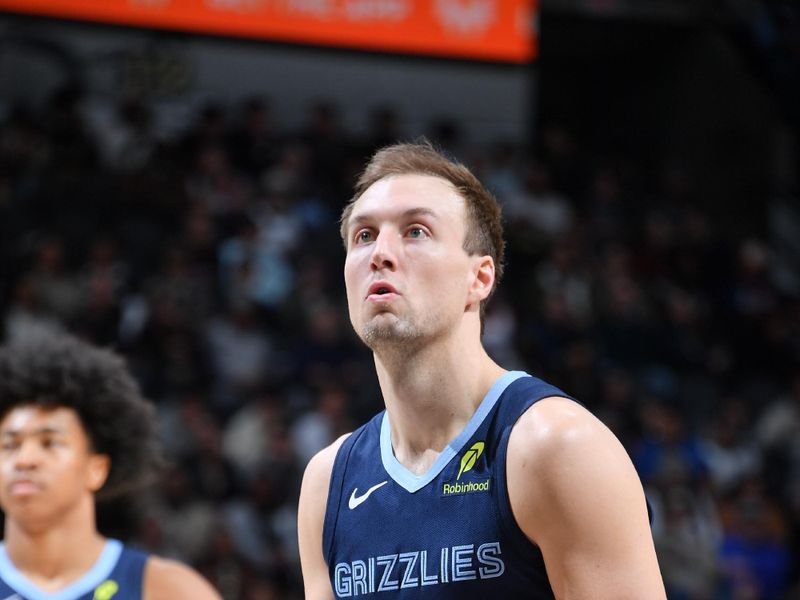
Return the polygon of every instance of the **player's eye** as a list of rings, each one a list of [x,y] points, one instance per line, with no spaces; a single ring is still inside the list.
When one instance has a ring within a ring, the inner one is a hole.
[[[407,235],[412,238],[417,239],[423,238],[427,236],[427,232],[421,227],[415,226],[408,229]]]
[[[362,229],[357,232],[355,237],[355,241],[357,244],[362,243],[368,242],[372,240],[372,232],[366,229]]]

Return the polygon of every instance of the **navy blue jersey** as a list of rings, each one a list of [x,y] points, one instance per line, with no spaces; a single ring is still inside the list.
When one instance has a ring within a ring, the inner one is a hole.
[[[517,598],[554,599],[540,550],[520,530],[512,514],[506,484],[506,455],[510,431],[520,416],[535,402],[548,396],[566,396],[561,390],[522,372],[508,372],[496,381],[463,431],[441,453],[427,473],[417,476],[405,468],[394,456],[387,412],[382,412],[352,434],[340,447],[333,468],[323,532],[323,550],[336,598],[375,596],[382,598]]]
[[[78,580],[59,591],[50,593],[41,590],[26,578],[10,561],[4,544],[0,544],[0,600],[142,600],[144,570],[148,555],[125,546],[119,541],[110,539],[106,543],[101,555],[92,567]]]

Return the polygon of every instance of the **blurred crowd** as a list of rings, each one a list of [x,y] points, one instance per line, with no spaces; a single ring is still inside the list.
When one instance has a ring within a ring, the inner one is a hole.
[[[128,101],[103,112],[90,108],[79,87],[65,85],[40,109],[10,108],[0,122],[0,317],[6,339],[42,328],[62,328],[123,352],[146,395],[157,405],[163,442],[171,465],[163,483],[146,498],[130,538],[144,548],[197,565],[228,600],[257,600],[302,597],[295,532],[296,504],[303,467],[314,453],[383,407],[370,355],[350,330],[342,280],[343,250],[336,222],[359,170],[374,149],[407,136],[402,116],[390,107],[376,107],[358,133],[344,127],[336,106],[323,101],[307,109],[306,126],[289,132],[273,121],[268,100],[253,97],[238,106],[204,105],[180,133],[165,133],[148,102]],[[504,205],[508,244],[507,275],[487,311],[484,342],[491,355],[507,368],[520,368],[559,385],[598,415],[623,441],[647,489],[659,557],[670,600],[777,599],[800,597],[800,297],[773,277],[771,248],[760,231],[729,231],[695,193],[696,172],[668,158],[653,166],[588,148],[565,124],[544,123],[532,148],[504,141],[473,145],[456,121],[431,122],[427,137],[472,167]]]

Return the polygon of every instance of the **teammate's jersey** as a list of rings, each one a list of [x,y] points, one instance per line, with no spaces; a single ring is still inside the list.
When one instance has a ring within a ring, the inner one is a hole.
[[[38,588],[21,573],[11,562],[6,551],[5,544],[0,544],[0,600],[142,600],[144,569],[148,556],[141,552],[127,547],[117,540],[109,539],[97,561],[82,577],[65,588],[56,592],[48,593]]]
[[[521,532],[512,514],[506,484],[506,455],[511,429],[521,415],[536,401],[549,396],[567,397],[561,390],[522,372],[508,372],[496,381],[463,431],[441,453],[427,473],[417,476],[405,468],[393,455],[388,417],[385,410],[353,433],[340,447],[333,468],[323,532],[323,553],[328,566],[333,590],[338,598],[348,597],[465,599],[514,598],[554,599],[540,550]]]

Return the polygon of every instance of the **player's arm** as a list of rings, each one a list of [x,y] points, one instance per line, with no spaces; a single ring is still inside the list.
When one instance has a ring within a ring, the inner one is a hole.
[[[347,436],[343,436],[330,446],[322,450],[309,461],[303,477],[298,508],[298,534],[299,548],[306,600],[329,600],[335,598],[330,582],[327,565],[323,555],[323,528],[332,471],[337,451]]]
[[[512,431],[509,441],[507,468],[509,496],[513,512],[522,530],[542,551],[551,584],[558,600],[620,600],[665,599],[666,595],[656,557],[642,486],[626,451],[610,430],[580,405],[564,398],[548,398],[537,403],[522,416]]]
[[[150,557],[146,563],[144,585],[144,600],[173,600],[177,598],[190,598],[194,600],[222,600],[220,596],[213,588],[201,575],[188,566],[178,562],[157,557]]]

